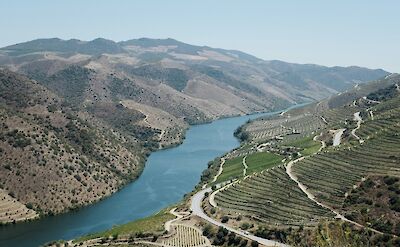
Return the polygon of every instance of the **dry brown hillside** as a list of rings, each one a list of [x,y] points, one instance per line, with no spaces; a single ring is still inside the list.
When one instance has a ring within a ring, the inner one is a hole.
[[[121,129],[115,128],[95,114],[74,110],[70,107],[66,106],[63,100],[39,84],[24,77],[8,71],[0,70],[0,117],[1,121],[0,144],[1,163],[0,168],[0,185],[2,189],[21,203],[39,213],[58,213],[65,210],[94,202],[114,192],[124,184],[138,176],[142,168],[146,152],[143,148],[143,142],[132,135],[125,135]],[[133,125],[145,117],[139,112],[131,110],[129,116],[136,116],[136,120],[130,119]],[[117,104],[116,108],[126,109]]]

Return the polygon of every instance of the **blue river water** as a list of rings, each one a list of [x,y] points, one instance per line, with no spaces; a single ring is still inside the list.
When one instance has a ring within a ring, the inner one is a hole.
[[[124,223],[151,215],[168,206],[181,200],[185,194],[191,192],[199,181],[203,170],[207,169],[207,163],[217,157],[238,146],[239,142],[233,135],[234,131],[248,120],[262,116],[275,114],[278,112],[270,112],[222,119],[206,124],[191,126],[186,134],[186,138],[182,144],[176,147],[154,152],[149,156],[142,174],[138,179],[111,196],[99,202],[76,211],[49,217],[45,217],[39,220],[0,227],[0,247],[26,247],[39,246],[49,241],[61,239],[70,239],[87,234],[107,229],[115,225]]]

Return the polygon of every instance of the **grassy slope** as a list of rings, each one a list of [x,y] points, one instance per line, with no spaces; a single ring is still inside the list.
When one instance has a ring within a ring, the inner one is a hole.
[[[261,153],[256,153],[248,156],[246,160],[246,163],[248,166],[247,174],[249,174],[270,168],[281,163],[282,159],[282,156],[276,154],[263,152]]]
[[[221,175],[218,178],[216,182],[217,183],[240,177],[243,175],[243,168],[242,161],[243,157],[242,156],[240,157],[234,158],[226,161],[223,167],[223,171]]]
[[[292,146],[303,149],[303,150],[299,152],[304,156],[307,156],[313,154],[318,151],[321,145],[319,142],[314,141],[312,136],[308,136],[310,137],[305,137],[301,139],[293,141],[294,142],[287,143],[287,145]]]
[[[264,153],[255,153],[247,156],[246,163],[248,166],[247,174],[249,174],[270,168],[281,163],[282,156],[275,154],[262,152]],[[243,156],[239,156],[241,157],[234,158],[226,161],[223,167],[223,171],[221,175],[217,179],[216,183],[218,183],[232,179],[239,178],[243,176],[243,171],[244,167],[242,163]]]
[[[105,231],[84,236],[76,240],[75,242],[86,241],[84,240],[92,239],[100,237],[106,237],[118,235],[138,234],[142,233],[146,233],[153,232],[151,233],[159,232],[163,232],[164,228],[164,223],[176,217],[169,213],[169,208],[168,208],[161,211],[154,215],[145,218],[130,222],[129,223],[117,226]]]

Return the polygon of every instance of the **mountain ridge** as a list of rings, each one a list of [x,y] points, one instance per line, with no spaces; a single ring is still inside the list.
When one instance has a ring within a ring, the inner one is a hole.
[[[239,50],[231,49],[226,49],[204,45],[193,45],[171,38],[146,38],[148,37],[136,38],[119,41],[114,41],[110,39],[100,38],[96,38],[92,40],[87,41],[73,38],[69,39],[63,39],[56,37],[51,38],[44,38],[32,40],[5,46],[0,48],[0,50],[18,50],[25,45],[28,45],[42,42],[46,42],[73,43],[83,45],[89,44],[104,43],[118,45],[122,47],[128,45],[136,45],[146,47],[165,45],[186,45],[191,47],[200,48],[206,48],[218,50],[231,52],[236,54],[240,54],[253,60],[268,62],[284,62],[283,60],[275,59],[267,60],[259,58],[253,55]],[[285,62],[285,63],[297,65],[307,65],[324,67],[331,68],[366,68],[366,67],[354,65],[344,66],[331,66],[321,65],[313,63],[305,63]],[[386,71],[380,68],[376,68],[371,70],[375,70]],[[43,48],[37,51],[43,51],[47,50]]]

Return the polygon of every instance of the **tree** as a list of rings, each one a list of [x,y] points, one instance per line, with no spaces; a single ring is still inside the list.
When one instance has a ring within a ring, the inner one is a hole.
[[[259,246],[258,242],[253,240],[251,243],[251,247],[258,247]]]
[[[204,227],[203,232],[203,236],[209,236],[211,234],[212,230],[212,226],[209,224],[208,224]]]

